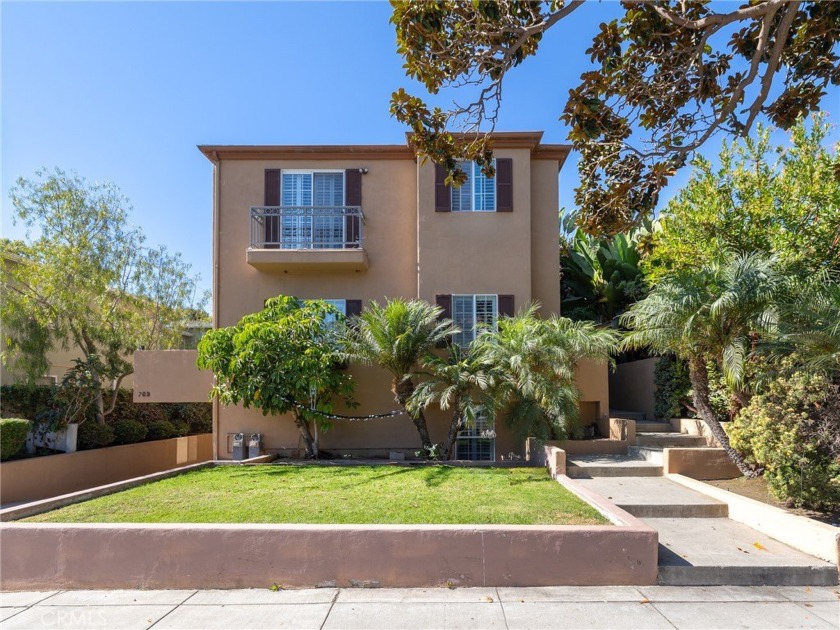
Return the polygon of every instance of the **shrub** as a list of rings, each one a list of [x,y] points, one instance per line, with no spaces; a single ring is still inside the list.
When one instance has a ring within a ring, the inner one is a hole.
[[[78,450],[86,450],[104,447],[113,443],[115,438],[114,429],[110,424],[100,425],[94,421],[89,420],[78,426],[77,445]]]
[[[53,386],[34,386],[18,384],[0,386],[0,411],[4,417],[13,418],[12,417],[33,419],[38,413],[55,406],[55,395],[57,388]]]
[[[115,438],[113,444],[131,444],[143,441],[148,436],[148,429],[145,425],[135,420],[128,419],[116,421],[112,426]]]
[[[179,436],[178,435],[178,427],[168,420],[162,419],[164,420],[156,420],[148,425],[148,439],[153,440],[167,439]]]
[[[685,402],[690,399],[691,386],[688,373],[687,363],[671,355],[662,356],[657,362],[654,371],[655,393],[655,408],[654,413],[655,417],[666,420],[677,417],[682,417],[686,413]]]
[[[820,375],[798,370],[789,361],[777,378],[770,382],[765,392],[754,397],[733,422],[729,433],[733,447],[742,452],[748,461],[764,467],[769,489],[777,498],[795,506],[824,510],[840,507],[840,464],[835,451],[840,430],[836,418],[840,412],[840,385]]]
[[[18,418],[5,418],[0,420],[0,460],[6,460],[18,454],[24,447],[31,425],[29,420]]]
[[[167,411],[170,419],[173,423],[181,422],[187,424],[189,429],[188,434],[207,433],[212,432],[212,405],[209,403],[179,403],[177,404],[165,405]]]

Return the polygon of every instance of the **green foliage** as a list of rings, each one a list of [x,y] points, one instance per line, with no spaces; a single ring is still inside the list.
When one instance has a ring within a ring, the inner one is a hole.
[[[339,366],[340,356],[338,342],[344,318],[332,305],[319,300],[303,301],[293,297],[279,296],[266,301],[264,310],[244,317],[234,326],[213,330],[205,334],[198,346],[198,367],[213,371],[217,380],[212,392],[225,405],[240,404],[247,408],[258,408],[266,415],[294,414],[310,456],[315,456],[312,437],[307,422],[317,422],[325,429],[329,427],[328,421],[314,410],[325,413],[332,412],[335,399],[341,398],[350,403],[354,382]]]
[[[212,433],[212,405],[204,403],[180,403],[178,404],[163,405],[167,412],[170,419],[174,422],[186,425],[189,429],[189,434]]]
[[[25,444],[27,436],[31,428],[32,424],[29,420],[18,418],[2,418],[0,421],[0,460],[6,460],[18,454],[23,448]]]
[[[114,435],[114,445],[129,444],[140,442],[146,439],[149,431],[145,425],[135,420],[127,419],[117,421],[112,424]]]
[[[13,384],[0,386],[0,416],[9,418],[18,417],[34,419],[38,413],[46,409],[51,409],[56,405],[55,396],[57,388],[53,386],[38,386],[23,384]]]
[[[86,450],[100,448],[111,445],[115,439],[115,435],[113,427],[109,424],[101,425],[95,422],[85,422],[79,425],[77,437],[77,450]]]
[[[772,382],[765,391],[753,397],[732,424],[730,431],[732,445],[744,454],[748,460],[764,468],[770,490],[776,497],[793,505],[816,509],[832,510],[840,507],[840,405],[840,384],[832,382],[824,376],[796,369],[793,362],[789,361],[778,379]]]
[[[179,428],[169,420],[163,419],[151,421],[147,426],[148,430],[148,438],[151,440],[158,440],[174,438],[179,436]]]
[[[746,136],[762,115],[781,128],[789,128],[798,118],[819,109],[829,84],[837,84],[840,3],[814,0],[797,3],[780,2],[716,3],[704,2],[623,2],[621,18],[592,25],[592,45],[586,52],[593,65],[570,90],[561,118],[569,129],[569,138],[580,155],[576,204],[581,210],[581,225],[594,234],[623,232],[654,209],[669,178],[718,131]],[[478,161],[492,171],[491,138],[482,131],[496,127],[506,74],[539,52],[544,34],[550,29],[562,29],[567,17],[585,3],[548,0],[537,2],[392,1],[392,22],[395,27],[398,53],[405,59],[406,76],[421,83],[431,96],[449,88],[467,93],[436,98],[457,103],[450,108],[431,107],[401,87],[392,94],[391,113],[412,131],[411,143],[421,155],[447,167],[452,182],[462,183],[465,174],[457,168],[458,157]],[[575,20],[569,26],[580,29],[580,21]]]
[[[560,259],[562,279],[561,291],[562,297],[562,312],[573,320],[591,320],[601,323],[610,323],[623,312],[626,307],[646,294],[646,283],[640,267],[641,256],[636,240],[648,231],[634,230],[626,234],[618,234],[610,238],[599,239],[586,234],[581,230],[577,230],[569,243],[569,248],[561,253]]]
[[[824,142],[830,132],[830,127],[823,117],[815,117],[809,127],[803,120],[792,129],[789,146],[772,146],[769,129],[760,129],[757,138],[748,138],[724,145],[717,168],[708,160],[698,157],[694,162],[694,171],[689,182],[665,208],[660,217],[662,229],[653,235],[653,248],[643,265],[652,282],[656,282],[669,272],[687,270],[719,261],[722,251],[750,252],[767,257],[774,256],[783,272],[793,270],[813,274],[826,269],[840,270],[840,183],[835,173],[839,166],[837,148],[829,149]]]
[[[533,305],[515,316],[501,319],[498,324],[498,332],[479,335],[476,341],[486,359],[493,367],[494,379],[492,387],[497,407],[504,412],[503,418],[519,438],[531,436],[543,439],[562,437],[579,416],[579,394],[575,382],[575,367],[578,361],[585,359],[607,363],[618,342],[619,333],[611,328],[599,327],[591,322],[577,322],[566,318],[553,316],[547,319],[537,317],[537,306]]]
[[[656,418],[667,420],[671,418],[684,417],[691,399],[691,383],[689,378],[688,367],[686,362],[669,353],[660,357],[656,364],[654,371],[655,397],[655,409],[654,414]]]
[[[32,228],[37,236],[28,244],[4,241],[0,245],[3,258],[0,288],[0,309],[8,351],[4,359],[8,368],[33,382],[44,374],[47,352],[58,349],[78,351],[99,387],[96,399],[96,417],[101,424],[110,410],[104,402],[102,389],[108,380],[118,381],[132,372],[131,354],[139,347],[150,349],[177,347],[181,333],[179,323],[188,309],[194,306],[197,280],[178,254],[146,246],[143,232],[129,224],[130,205],[113,184],[93,184],[76,175],[57,170],[37,172],[34,180],[20,178],[10,192],[14,220]],[[96,354],[99,363],[90,360]]]

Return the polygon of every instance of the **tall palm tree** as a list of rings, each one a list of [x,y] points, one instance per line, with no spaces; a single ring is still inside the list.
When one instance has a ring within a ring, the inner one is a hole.
[[[608,362],[619,338],[619,333],[613,329],[596,326],[593,322],[577,321],[555,316],[544,320],[537,316],[538,305],[534,304],[512,317],[500,320],[496,334],[478,335],[476,342],[493,367],[495,376],[492,388],[498,405],[506,409],[505,419],[519,437],[531,436],[546,439],[562,435],[578,417],[579,393],[575,384],[575,367],[579,361],[585,359]]]
[[[458,330],[449,319],[441,319],[441,309],[422,300],[408,300],[397,298],[388,301],[384,306],[372,301],[355,320],[351,320],[345,340],[345,354],[347,358],[367,364],[380,365],[392,374],[392,391],[398,404],[406,411],[416,427],[424,449],[430,449],[432,444],[422,406],[408,410],[408,402],[415,390],[414,375],[421,360],[428,356],[436,346],[448,343]]]
[[[840,378],[840,285],[837,278],[828,273],[824,273],[810,279],[804,283],[800,291],[793,293],[793,299],[787,300],[783,307],[778,338],[771,344],[776,351],[785,354],[795,350],[810,367],[827,372],[835,378]]]
[[[449,344],[447,356],[443,357],[431,354],[421,361],[422,366],[428,379],[419,384],[408,403],[409,409],[413,411],[425,408],[436,402],[444,410],[451,410],[452,416],[446,440],[442,449],[445,459],[452,459],[455,443],[460,430],[474,426],[478,417],[483,413],[494,414],[496,405],[490,389],[494,381],[493,367],[481,346],[474,341],[470,346],[463,348],[456,344]]]
[[[776,271],[774,259],[754,254],[727,254],[721,262],[690,271],[684,271],[668,276],[655,286],[647,297],[631,306],[621,319],[622,324],[629,329],[624,342],[626,348],[649,348],[658,353],[671,352],[687,361],[695,408],[714,436],[743,474],[749,478],[759,473],[751,468],[731,445],[711,405],[707,364],[712,361],[718,366],[731,390],[742,405],[746,403],[747,393],[744,374],[747,361],[760,337],[772,334],[777,329],[779,292],[784,281]]]

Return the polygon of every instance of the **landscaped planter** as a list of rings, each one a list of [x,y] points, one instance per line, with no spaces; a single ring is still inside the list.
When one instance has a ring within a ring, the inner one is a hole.
[[[44,431],[37,428],[37,427],[28,434],[26,442],[26,450],[30,453],[34,453],[36,448],[47,448],[53,450],[71,453],[77,451],[77,446],[78,424],[72,423],[67,425],[59,431]]]

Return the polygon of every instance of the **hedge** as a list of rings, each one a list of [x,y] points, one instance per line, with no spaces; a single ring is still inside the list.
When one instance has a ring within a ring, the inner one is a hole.
[[[0,420],[0,460],[6,460],[18,454],[24,447],[31,425],[29,420],[18,418],[4,418]]]

